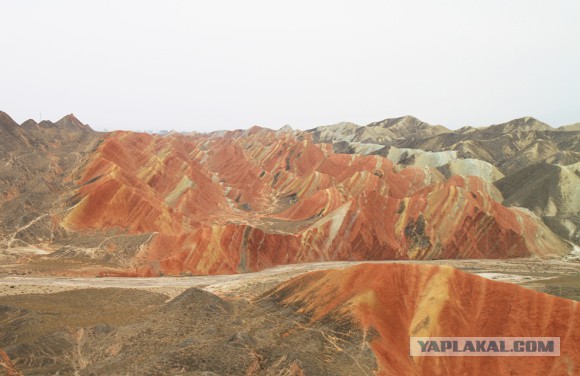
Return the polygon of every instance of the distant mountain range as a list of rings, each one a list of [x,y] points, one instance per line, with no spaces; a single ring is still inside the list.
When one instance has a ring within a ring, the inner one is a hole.
[[[479,128],[466,127],[453,131],[441,126],[431,126],[411,116],[389,119],[362,127],[347,123],[320,127],[310,130],[317,142],[331,142],[336,152],[344,153],[381,155],[399,164],[438,168],[444,175],[476,175],[494,183],[503,195],[503,203],[509,206],[521,206],[529,209],[542,218],[558,234],[579,244],[580,240],[580,220],[578,215],[580,211],[580,132],[579,123],[564,127],[554,128],[534,118],[526,117],[495,125]]]

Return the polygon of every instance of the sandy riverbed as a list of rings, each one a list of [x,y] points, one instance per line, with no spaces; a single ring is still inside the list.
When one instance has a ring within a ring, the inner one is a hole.
[[[190,287],[197,287],[223,296],[252,297],[260,294],[280,283],[302,273],[316,270],[344,268],[361,262],[323,262],[281,266],[253,273],[205,276],[142,278],[93,278],[8,276],[0,278],[0,295],[43,294],[87,288],[105,288],[109,287],[130,288],[162,293],[171,299]],[[563,291],[557,282],[561,280],[565,287],[565,297],[578,300],[578,293],[580,285],[580,262],[560,259],[511,259],[509,260],[457,260],[411,261],[420,264],[444,264],[493,280],[518,284],[541,291],[550,286],[550,292],[558,296],[558,288]],[[382,263],[404,263],[409,261],[385,261]]]

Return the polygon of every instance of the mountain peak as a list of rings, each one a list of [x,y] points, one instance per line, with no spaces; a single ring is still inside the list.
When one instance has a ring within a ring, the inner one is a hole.
[[[434,136],[443,133],[449,132],[449,129],[440,125],[431,125],[411,115],[406,115],[398,118],[389,118],[381,121],[368,124],[367,127],[375,129],[381,128],[387,132],[392,132],[392,137],[398,138],[411,137],[416,137],[425,138]]]
[[[286,124],[277,131],[276,134],[281,135],[279,134],[290,133],[294,133],[294,129],[288,124]]]
[[[29,127],[38,126],[38,123],[33,119],[29,119],[25,121],[21,124],[21,127]]]
[[[55,123],[56,126],[72,130],[92,130],[89,126],[83,123],[71,113],[65,116],[59,120]]]
[[[523,131],[531,131],[536,130],[540,131],[547,130],[553,130],[549,125],[529,116],[518,118],[507,122],[495,125],[490,126],[489,129],[500,130],[505,133],[506,132],[510,132],[518,130]]]
[[[411,126],[415,126],[419,124],[428,124],[415,117],[410,115],[405,115],[405,116],[394,118],[388,118],[381,121],[371,123],[366,126],[369,127],[375,127],[390,128],[397,125],[399,126],[403,126],[407,127]]]
[[[422,122],[421,120],[416,117],[412,115],[406,115],[400,118],[403,120],[412,121]]]
[[[0,126],[7,127],[15,127],[19,125],[6,113],[6,112],[0,111]]]

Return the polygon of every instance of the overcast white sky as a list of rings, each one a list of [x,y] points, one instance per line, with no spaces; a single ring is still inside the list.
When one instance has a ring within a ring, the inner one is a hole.
[[[207,130],[246,128],[254,124],[277,129],[287,123],[300,130],[346,120],[361,124],[409,113],[431,123],[456,128],[465,125],[487,125],[529,115],[555,126],[580,122],[580,0],[338,1],[158,1],[0,0],[0,108],[20,123],[28,118],[56,120],[70,112],[96,129],[177,130]]]

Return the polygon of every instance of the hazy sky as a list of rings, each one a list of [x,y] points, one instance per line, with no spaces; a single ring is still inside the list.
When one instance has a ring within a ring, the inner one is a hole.
[[[580,0],[337,1],[160,1],[0,0],[0,108],[20,123],[28,118],[56,120],[70,112],[96,129],[168,129],[201,131],[242,128],[256,124],[276,129],[285,124],[301,129],[348,120],[360,124],[410,114],[430,123],[457,128],[464,125],[489,125],[529,114],[554,126],[580,122]]]

